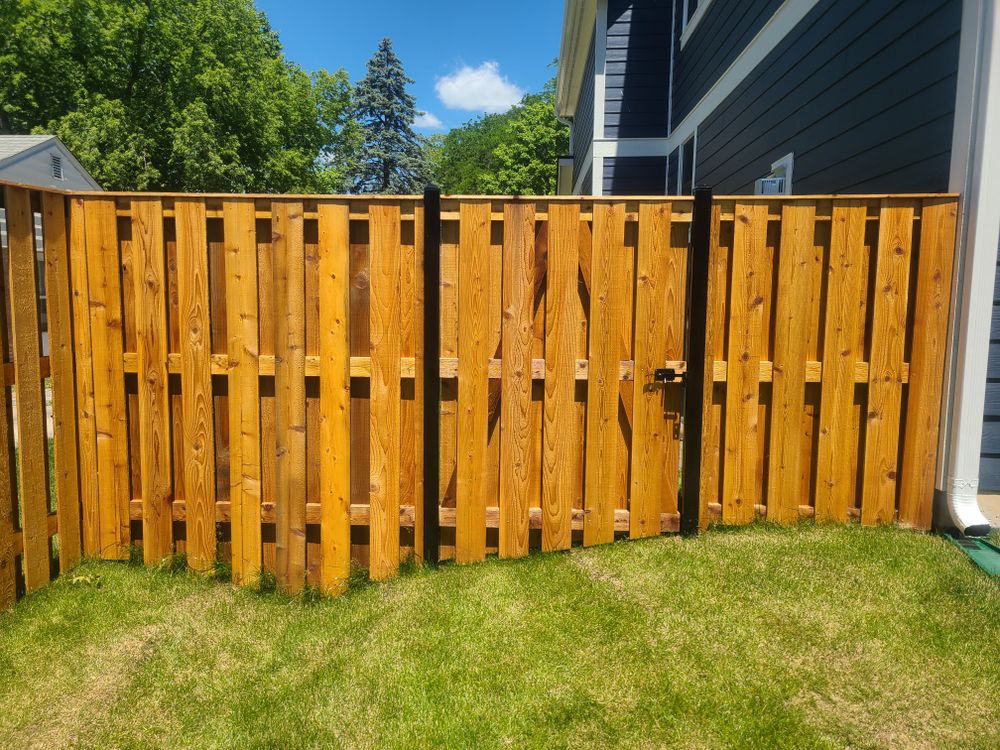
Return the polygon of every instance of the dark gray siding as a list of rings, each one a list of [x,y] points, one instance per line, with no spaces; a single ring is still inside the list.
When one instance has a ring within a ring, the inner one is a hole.
[[[988,360],[986,395],[981,451],[979,490],[1000,490],[1000,265],[997,266]]]
[[[593,169],[592,163],[584,170],[584,177],[581,186],[581,195],[590,195],[592,191]]]
[[[823,0],[698,129],[697,181],[723,193],[751,193],[754,180],[767,174],[772,162],[789,152],[795,153],[793,187],[795,193],[945,191],[947,187],[958,60],[961,0]]]
[[[674,69],[673,127],[680,123],[763,27],[784,0],[716,0],[707,10],[683,49],[680,48],[680,15],[683,3],[677,2],[677,36]]]
[[[593,140],[594,122],[594,107],[595,73],[594,65],[595,43],[592,37],[579,98],[573,121],[572,139],[573,143],[573,178],[574,186],[581,171],[587,167],[589,162],[587,155]]]
[[[603,188],[603,195],[664,195],[665,188],[667,161],[666,157],[617,157],[604,159]]]
[[[669,78],[671,22],[669,0],[608,0],[608,29],[605,74],[605,123],[604,134],[606,138],[664,137],[668,134],[667,109]]]

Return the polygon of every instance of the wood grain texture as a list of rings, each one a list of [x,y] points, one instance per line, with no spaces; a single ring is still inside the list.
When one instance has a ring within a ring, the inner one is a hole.
[[[40,356],[34,223],[28,190],[7,186],[5,190],[5,203],[8,251],[12,353],[14,363],[18,450],[18,479],[23,547],[22,566],[26,591],[30,592],[48,583],[50,577],[47,523],[48,508],[45,418],[39,360]]]
[[[159,562],[172,553],[172,514],[173,490],[170,451],[170,419],[168,395],[167,353],[169,348],[166,307],[167,281],[161,201],[134,199],[131,204],[138,366],[138,418],[140,422],[140,442],[139,446],[141,481],[140,495],[143,499],[143,557],[147,565]]]
[[[211,354],[207,233],[204,202],[195,198],[175,201],[178,303],[180,320],[181,386],[185,499],[188,509],[185,540],[188,564],[196,571],[210,571],[216,562],[216,541],[215,510],[216,494],[215,471],[215,437],[210,358]]]
[[[119,252],[114,200],[102,198],[88,198],[85,202],[93,377],[94,417],[96,440],[98,498],[100,522],[97,554],[104,559],[127,559],[130,536],[128,513],[129,495],[128,425],[126,419],[123,364],[123,334],[121,280],[121,258]]]
[[[659,517],[664,495],[672,490],[676,496],[677,480],[669,477],[668,451],[672,436],[667,418],[667,393],[676,389],[676,385],[657,383],[653,380],[654,369],[665,365],[672,342],[675,346],[678,332],[673,325],[675,308],[684,279],[683,264],[677,265],[671,245],[671,203],[639,205],[639,235],[636,268],[635,327],[635,368],[637,389],[634,395],[632,430],[632,467],[630,501],[630,537],[639,538],[658,535],[660,531]],[[683,329],[679,338],[683,345]]]
[[[489,341],[488,337],[490,220],[488,202],[461,202],[460,207],[460,230],[458,308],[459,337],[458,362],[458,456],[456,475],[456,562],[463,563],[477,561],[485,557],[486,534],[485,517],[487,482],[486,475],[487,453]]]
[[[762,204],[737,204],[731,264],[730,324],[725,419],[725,451],[723,485],[723,519],[725,523],[747,523],[753,521],[755,505],[759,503],[757,472],[759,404],[759,364],[763,354],[761,350],[764,311],[763,276],[771,271],[760,266],[766,257],[767,207]]]
[[[11,389],[3,386],[0,390],[0,611],[14,604],[17,594],[16,557],[24,547],[21,532],[15,532],[16,511],[15,507],[16,487],[15,449]],[[7,297],[6,283],[0,282],[0,352],[6,354],[9,350],[8,332]]]
[[[776,301],[771,423],[770,432],[767,519],[784,524],[798,521],[798,507],[809,500],[801,495],[802,445],[804,434],[802,429],[805,413],[805,366],[807,355],[809,310],[811,306],[812,280],[811,262],[814,255],[815,204],[797,203],[782,206]]]
[[[320,585],[327,594],[337,594],[345,590],[350,571],[351,415],[350,407],[349,304],[350,251],[349,244],[349,205],[345,204],[320,204],[318,222],[319,244],[319,286],[320,366],[323,374],[320,381],[320,488],[322,561]]]
[[[730,255],[730,246],[724,244],[721,217],[721,208],[716,202],[711,211],[709,272],[705,321],[706,331],[702,414],[703,418],[703,437],[702,441],[699,514],[699,528],[705,529],[709,523],[708,506],[720,502],[722,489],[722,433],[724,425],[723,400],[726,394],[723,387],[716,388],[714,373],[716,361],[726,359],[726,328],[728,305],[727,284]]]
[[[578,411],[575,402],[575,375],[578,341],[578,297],[580,218],[579,205],[552,205],[549,214],[547,240],[545,308],[545,392],[543,418],[542,511],[542,550],[569,549],[571,542],[570,512],[578,495],[578,461],[580,430]]]
[[[83,555],[98,556],[100,547],[99,511],[95,412],[92,355],[91,321],[87,251],[87,239],[84,204],[82,198],[71,198],[70,203],[70,269],[72,289],[71,297],[73,320],[78,463]]]
[[[260,430],[258,288],[258,252],[252,202],[232,200],[223,204],[223,228],[225,240],[228,352],[230,363],[228,372],[230,436],[230,501],[233,505],[233,519],[231,529],[233,578],[236,583],[247,585],[256,582],[262,565],[261,532],[261,453]]]
[[[914,210],[912,202],[884,199],[880,211],[873,306],[867,416],[865,428],[865,448],[862,499],[862,524],[867,525],[890,523],[894,520],[899,451],[899,422],[901,414],[903,356],[905,342],[907,304]]]
[[[619,303],[626,271],[624,239],[625,223],[624,203],[594,205],[590,311],[590,361],[587,400],[584,545],[610,543],[614,538],[614,514],[617,496],[619,427],[618,418],[619,391],[618,384],[618,368],[621,357],[624,306]]]
[[[369,231],[370,239],[369,349],[372,365],[370,387],[369,478],[371,515],[370,536],[370,573],[373,579],[382,581],[397,574],[399,562],[400,451],[399,441],[400,421],[400,242],[400,212],[399,205],[372,205]]]
[[[940,410],[943,387],[956,234],[957,201],[950,199],[925,199],[922,203],[920,237],[914,309],[912,349],[903,452],[900,494],[899,523],[926,530],[931,528],[935,475],[938,457]]]
[[[424,336],[425,318],[424,300],[426,295],[424,265],[425,259],[424,230],[425,208],[419,204],[414,209],[414,310],[413,314],[414,336],[414,399],[413,418],[414,488],[415,515],[414,524],[414,555],[419,562],[424,560],[423,520],[424,516],[424,469],[423,465],[424,447],[424,382],[425,340]]]
[[[59,529],[59,556],[60,572],[65,572],[75,566],[81,557],[81,530],[80,481],[77,456],[76,406],[74,372],[73,314],[70,290],[70,253],[67,220],[67,199],[55,193],[43,192],[42,199],[47,323],[49,340],[52,404],[53,448],[56,506]]]
[[[279,588],[292,594],[300,591],[305,583],[306,549],[305,507],[306,501],[305,299],[305,264],[304,231],[301,203],[280,201],[272,204],[272,239],[274,270],[275,342],[276,455],[275,474],[277,507],[276,530],[277,574]]]
[[[502,311],[501,440],[499,553],[501,557],[520,557],[528,554],[528,532],[531,450],[532,445],[530,416],[532,384],[531,369],[533,334],[535,271],[535,206],[529,202],[505,205],[504,224]]]
[[[852,505],[856,487],[853,460],[856,451],[851,447],[855,440],[853,425],[856,363],[865,355],[858,348],[858,328],[864,324],[863,316],[866,295],[865,226],[867,208],[861,201],[840,201],[833,206],[830,259],[827,271],[827,292],[824,327],[823,367],[818,435],[815,506],[817,520],[847,521],[848,507]]]

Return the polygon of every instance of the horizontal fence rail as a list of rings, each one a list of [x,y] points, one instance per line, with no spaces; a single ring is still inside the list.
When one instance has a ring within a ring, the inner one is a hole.
[[[700,522],[745,523],[762,516],[785,524],[801,518],[930,527],[957,206],[955,196],[716,197],[711,207],[707,319],[689,322],[704,328],[709,364],[705,369],[701,477],[681,477],[687,273],[693,202],[690,198],[553,198],[445,197],[441,201],[439,520],[442,558],[466,562],[677,531],[683,486],[700,487]],[[352,566],[363,565],[378,579],[391,577],[408,556],[424,557],[424,204],[419,197],[221,196],[41,192],[7,185],[3,345],[5,356],[0,432],[9,460],[0,461],[0,607],[75,563],[81,555],[124,560],[138,548],[148,564],[180,552],[197,571],[230,563],[235,582],[253,583],[263,569],[292,593],[309,583],[333,594],[345,586]],[[39,352],[41,310],[47,318],[49,357]],[[674,382],[654,382],[654,370],[667,367],[681,376]],[[51,419],[41,385],[51,379]],[[54,453],[45,451],[49,421]]]

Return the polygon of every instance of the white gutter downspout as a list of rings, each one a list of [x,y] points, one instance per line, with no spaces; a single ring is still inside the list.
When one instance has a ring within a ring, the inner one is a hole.
[[[1000,58],[996,45],[1000,44],[1000,23],[995,0],[966,0],[963,4],[961,46],[952,157],[951,189],[962,194],[958,244],[963,249],[957,264],[956,324],[952,331],[955,343],[950,381],[952,397],[947,414],[946,458],[944,488],[948,523],[967,535],[989,534],[990,524],[980,510],[977,498],[990,331],[1000,228]]]

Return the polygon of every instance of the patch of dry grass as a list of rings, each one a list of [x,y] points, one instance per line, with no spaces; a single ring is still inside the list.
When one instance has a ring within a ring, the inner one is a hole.
[[[789,530],[762,527],[712,532],[691,540],[666,538],[505,562],[422,571],[315,605],[239,590],[197,578],[108,563],[87,563],[77,584],[68,578],[30,597],[0,619],[0,747],[358,747],[790,747],[998,747],[1000,737],[1000,589],[944,540],[901,530],[810,527]]]

